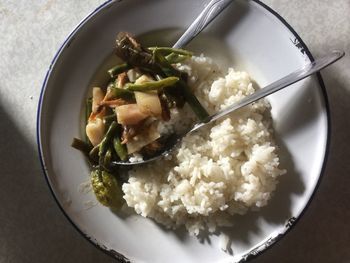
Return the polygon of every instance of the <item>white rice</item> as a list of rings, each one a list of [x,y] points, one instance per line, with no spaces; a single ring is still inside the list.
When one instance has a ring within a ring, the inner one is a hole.
[[[132,163],[139,162],[143,161],[143,156],[141,154],[137,153],[134,153],[130,156],[129,161],[130,162]]]
[[[232,226],[232,215],[237,214],[244,214],[250,209],[257,209],[266,205],[276,187],[278,177],[286,171],[279,169],[279,160],[276,147],[273,142],[271,131],[271,121],[269,117],[270,106],[264,99],[234,113],[228,118],[219,121],[213,126],[186,137],[179,148],[172,154],[171,158],[140,167],[136,167],[129,172],[128,182],[123,185],[124,198],[129,206],[142,216],[152,218],[168,227],[173,228],[184,225],[191,234],[198,235],[201,230],[215,231],[218,226]],[[177,65],[179,69],[186,71],[190,76],[189,80],[194,90],[195,94],[210,113],[220,110],[254,92],[254,88],[247,73],[234,71],[231,67],[226,76],[219,72],[218,67],[211,59],[202,56],[193,58],[185,65]],[[189,108],[186,107],[178,112],[172,112],[172,124],[165,124],[157,129],[166,133],[172,130],[174,121],[178,127],[184,126],[195,119]],[[179,119],[185,122],[179,124]]]

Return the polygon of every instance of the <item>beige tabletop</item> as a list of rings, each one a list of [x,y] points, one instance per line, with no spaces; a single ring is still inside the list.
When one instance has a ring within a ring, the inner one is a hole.
[[[116,262],[97,249],[82,237],[67,220],[57,206],[44,179],[38,159],[35,133],[37,105],[42,81],[49,64],[61,43],[78,22],[104,0],[15,0],[0,0],[0,161],[1,165],[0,184],[0,262],[22,263],[27,262],[75,262]],[[257,263],[274,262],[306,262],[310,263],[337,262],[350,262],[350,149],[349,145],[350,125],[350,0],[263,0],[286,19],[305,42],[314,56],[321,55],[333,48],[343,49],[349,55],[322,72],[330,103],[332,128],[331,145],[329,157],[323,179],[310,206],[294,228],[277,244],[253,261]]]

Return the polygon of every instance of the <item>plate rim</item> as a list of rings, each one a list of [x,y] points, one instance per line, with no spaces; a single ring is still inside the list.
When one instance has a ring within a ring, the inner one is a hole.
[[[69,45],[70,42],[79,29],[102,9],[114,2],[120,2],[123,0],[107,0],[100,5],[81,20],[68,35],[59,47],[50,63],[49,67],[46,73],[41,89],[38,103],[36,121],[36,138],[38,155],[45,180],[56,203],[63,214],[75,229],[79,233],[94,246],[106,254],[123,263],[131,262],[130,260],[122,254],[99,243],[93,238],[88,235],[73,222],[60,203],[51,185],[45,163],[41,141],[41,134],[40,130],[43,99],[47,86],[48,81],[55,64],[64,48]],[[323,178],[329,155],[331,135],[331,117],[328,97],[324,82],[320,72],[315,74],[321,93],[323,99],[324,109],[326,114],[327,132],[327,137],[326,141],[323,161],[317,181],[308,201],[298,216],[290,218],[284,228],[273,237],[271,237],[251,249],[246,253],[242,255],[238,262],[241,263],[249,261],[270,249],[288,233],[299,221],[303,216],[314,198],[317,191]],[[249,0],[254,2],[270,13],[282,23],[290,32],[298,42],[298,47],[301,52],[305,54],[310,61],[314,61],[314,58],[306,44],[299,35],[285,19],[269,6],[259,0]]]

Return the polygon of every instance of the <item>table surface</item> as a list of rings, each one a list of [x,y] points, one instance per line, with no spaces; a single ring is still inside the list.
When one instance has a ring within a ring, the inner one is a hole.
[[[41,85],[48,66],[59,46],[76,24],[104,0],[59,1],[55,0],[18,1],[0,0],[0,144],[1,173],[0,178],[0,198],[2,202],[0,210],[0,262],[68,262],[116,262],[90,244],[70,225],[52,198],[39,165],[35,135],[36,111]],[[251,262],[257,263],[270,262],[350,262],[350,204],[350,163],[347,159],[350,155],[349,139],[350,130],[348,114],[350,110],[350,60],[348,56],[322,72],[329,98],[331,111],[332,131],[330,154],[323,179],[314,199],[306,212],[294,229],[272,248]],[[350,54],[350,0],[293,0],[263,0],[288,21],[305,42],[315,57],[333,48],[339,48]]]

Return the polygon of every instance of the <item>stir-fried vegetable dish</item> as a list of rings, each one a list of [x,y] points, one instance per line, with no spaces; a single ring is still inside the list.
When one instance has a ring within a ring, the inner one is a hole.
[[[92,96],[86,100],[86,141],[74,138],[72,147],[81,150],[87,157],[93,168],[91,179],[92,187],[99,202],[105,206],[116,207],[120,206],[122,192],[117,180],[117,170],[114,161],[123,161],[128,162],[131,156],[138,154],[146,158],[152,157],[161,151],[166,144],[166,138],[159,133],[156,126],[160,122],[168,122],[171,118],[170,112],[172,108],[182,108],[187,102],[199,120],[203,120],[209,115],[193,94],[187,83],[187,74],[176,69],[173,65],[191,57],[192,53],[186,50],[166,47],[152,47],[146,48],[142,46],[128,33],[122,32],[117,35],[115,53],[123,62],[107,71],[110,78],[107,87],[92,87]]]

